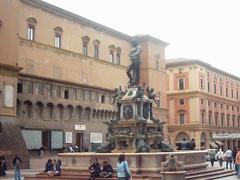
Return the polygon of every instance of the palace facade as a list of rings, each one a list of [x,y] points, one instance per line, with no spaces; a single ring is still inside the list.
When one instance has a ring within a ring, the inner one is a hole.
[[[107,128],[103,122],[114,119],[117,109],[112,103],[113,89],[120,86],[124,89],[128,81],[126,73],[127,67],[130,63],[128,55],[131,48],[131,41],[132,37],[52,5],[40,0],[1,0],[0,5],[0,121],[0,153],[12,157],[16,152],[27,158],[27,150],[37,149],[43,144],[48,150],[61,149],[65,143],[78,145],[82,151],[93,151],[97,145],[104,142]],[[168,43],[148,35],[136,36],[142,46],[141,61],[141,77],[140,84],[154,88],[156,93],[160,98],[160,107],[154,106],[154,112],[163,122],[167,122],[167,111],[165,49]],[[167,128],[164,129],[167,138]]]
[[[200,60],[188,59],[173,59],[167,61],[168,86],[169,86],[167,94],[168,98],[168,107],[169,113],[168,126],[168,130],[171,144],[177,148],[184,137],[186,140],[194,138],[195,140],[197,149],[216,148],[223,147],[225,151],[228,147],[232,149],[240,146],[240,138],[238,134],[240,130],[240,106],[239,102],[240,98],[240,78],[216,68]]]

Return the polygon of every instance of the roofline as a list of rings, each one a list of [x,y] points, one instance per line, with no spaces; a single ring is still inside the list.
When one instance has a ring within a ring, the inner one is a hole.
[[[106,26],[100,24],[83,17],[68,11],[41,0],[21,0],[22,2],[35,7],[40,8],[50,13],[66,18],[76,22],[93,28],[99,31],[105,32],[112,35],[125,40],[130,41],[132,37],[131,36],[115,30]]]
[[[240,81],[240,77],[234,75],[222,70],[217,68],[213,66],[212,65],[200,60],[196,59],[187,59],[185,60],[184,60],[176,62],[167,62],[166,60],[166,68],[174,67],[182,65],[184,65],[197,64],[205,67],[220,74],[230,77],[238,81]]]
[[[150,35],[135,35],[137,36],[132,36],[138,38],[140,42],[146,41],[150,41],[149,40],[157,43],[165,47],[166,47],[170,44],[166,42],[154,37]]]

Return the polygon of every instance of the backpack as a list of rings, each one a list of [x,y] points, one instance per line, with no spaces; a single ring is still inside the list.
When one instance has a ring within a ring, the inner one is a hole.
[[[19,159],[16,159],[15,164],[16,169],[20,169],[21,167],[21,163]]]

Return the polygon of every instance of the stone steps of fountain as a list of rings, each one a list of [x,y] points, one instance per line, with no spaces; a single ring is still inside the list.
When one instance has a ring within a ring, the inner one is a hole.
[[[208,169],[200,171],[192,172],[187,172],[185,178],[185,180],[204,180],[217,179],[221,178],[235,175],[235,174],[234,170],[226,170],[223,168],[208,168]]]
[[[186,173],[185,180],[208,180],[221,178],[235,175],[235,172],[232,170],[226,170],[223,168],[209,168],[205,170],[195,171],[189,171]],[[50,176],[49,177],[47,173],[41,173],[34,175],[36,176],[31,176],[25,177],[25,180],[61,180],[65,179],[70,180],[87,180],[89,177],[89,173],[85,171],[77,174],[72,173],[74,174],[65,173],[63,172],[61,176],[53,176],[55,177]],[[162,180],[162,178],[161,174],[155,173],[144,173],[143,175],[133,174],[133,179],[136,180],[140,180],[144,179],[145,180]],[[114,174],[112,178],[96,178],[96,180],[116,180],[116,174]]]

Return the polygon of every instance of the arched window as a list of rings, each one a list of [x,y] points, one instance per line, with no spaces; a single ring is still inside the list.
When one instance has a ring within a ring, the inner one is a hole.
[[[83,44],[83,54],[86,56],[88,56],[88,45],[90,38],[88,36],[84,36],[83,38],[82,36]]]
[[[100,41],[96,39],[96,40],[93,41],[94,49],[94,58],[99,59],[99,49]]]
[[[43,112],[44,106],[42,102],[37,102],[36,105],[36,109],[35,109],[37,117],[35,117],[39,120],[42,120],[43,118]]]
[[[54,105],[52,103],[48,103],[47,106],[47,113],[46,111],[47,115],[46,119],[49,120],[53,119],[54,115]]]
[[[31,119],[32,117],[32,112],[33,106],[31,101],[27,100],[28,101],[25,101],[23,105],[24,107],[24,111],[23,112],[26,118]]]
[[[88,120],[89,122],[91,115],[91,108],[90,107],[86,107],[85,109],[84,116],[85,120]]]
[[[55,36],[54,41],[54,47],[59,48],[63,47],[62,46],[62,37],[63,29],[60,27],[56,27],[55,29],[54,27],[54,32]]]
[[[36,19],[31,17],[32,18],[28,18],[27,21],[27,39],[30,40],[35,40],[35,31],[37,22]]]
[[[114,60],[114,54],[115,46],[114,45],[110,45],[109,48],[110,52],[109,53],[110,62],[114,64],[115,63]]]
[[[118,47],[116,49],[116,64],[120,64],[121,60],[121,49],[122,48]]]
[[[76,108],[77,118],[78,121],[81,121],[82,117],[83,109],[81,106],[77,106]]]

